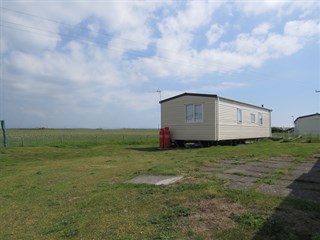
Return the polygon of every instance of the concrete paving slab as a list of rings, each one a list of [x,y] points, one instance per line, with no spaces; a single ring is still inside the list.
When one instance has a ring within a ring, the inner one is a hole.
[[[289,167],[292,164],[289,162],[283,162],[267,161],[259,161],[255,162],[251,162],[246,165],[254,166],[258,166],[266,168],[270,168],[274,169],[285,168]]]
[[[234,167],[234,165],[233,164],[223,163],[218,163],[214,165],[214,166],[219,168],[226,169]]]
[[[295,189],[294,191],[293,189],[290,195],[291,196],[297,197],[303,199],[311,201],[320,202],[320,192],[313,191],[300,189]]]
[[[296,170],[302,170],[306,172],[308,172],[312,170],[313,171],[319,171],[320,173],[320,165],[313,164],[304,163],[302,164],[298,164],[296,165],[291,169]]]
[[[290,195],[290,194],[292,190],[288,188],[281,186],[271,185],[265,184],[261,186],[256,190],[259,192],[272,194],[286,197],[286,196]]]
[[[268,193],[281,196],[288,197],[288,196],[301,198],[306,200],[313,201],[320,201],[320,192],[308,189],[300,188],[297,187],[292,189],[290,186],[287,187],[279,185],[268,185],[266,184],[261,186],[256,190],[259,192]],[[296,184],[301,184],[299,183],[293,183]]]
[[[257,178],[253,177],[245,176],[236,175],[232,174],[222,174],[218,173],[220,174],[216,174],[216,176],[223,179],[236,181],[243,182],[253,182],[253,183],[257,181]]]
[[[226,169],[218,167],[202,166],[204,167],[200,167],[201,170],[212,171],[222,171]]]
[[[290,174],[286,174],[282,176],[281,176],[280,180],[289,180],[293,181],[297,179],[302,175],[300,174],[294,174],[288,173]]]
[[[221,160],[218,162],[222,163],[233,164],[241,164],[245,162],[242,160]]]
[[[289,180],[279,179],[280,180],[276,180],[272,182],[272,185],[275,185],[281,187],[289,187],[294,181]]]
[[[250,188],[254,186],[255,183],[251,182],[231,182],[227,184],[227,188],[228,187],[232,189],[243,190],[251,189]]]
[[[146,176],[139,176],[128,181],[130,183],[141,183],[157,185],[168,185],[178,181],[179,180],[183,178],[182,176],[159,176],[150,175]]]
[[[285,162],[292,162],[296,159],[294,157],[288,156],[281,156],[279,157],[272,157],[269,159],[268,160],[268,161],[272,161]]]
[[[260,172],[248,171],[240,169],[234,168],[233,169],[229,169],[225,171],[224,172],[224,173],[233,174],[248,176],[260,178],[258,177],[264,177],[268,175],[268,174]]]
[[[292,189],[302,189],[311,190],[320,191],[320,185],[316,183],[306,182],[299,181],[281,180],[276,180],[271,184],[274,185],[285,187]]]
[[[298,181],[307,182],[312,182],[320,184],[320,174],[300,174],[300,172],[296,173],[298,174],[292,174],[290,171],[289,174],[284,175],[279,179],[282,180],[289,180],[294,181],[294,180]]]
[[[311,158],[303,160],[303,162],[310,163],[317,163],[320,159],[320,158],[314,157],[315,158]]]
[[[266,168],[257,166],[243,165],[241,166],[239,166],[238,169],[239,169],[251,172],[258,172],[263,173],[272,174],[274,173],[274,169],[270,168]]]
[[[193,173],[191,174],[200,175],[214,175],[214,173],[209,171],[205,172],[199,171],[194,171],[190,173]]]
[[[250,161],[250,162],[231,160],[222,160],[210,166],[204,166],[199,169],[204,170],[196,173],[199,174],[211,174],[219,178],[227,180],[226,186],[233,189],[249,189],[254,187],[259,178],[274,175],[276,169],[283,169],[288,168],[288,174],[282,175],[280,179],[274,181],[273,184],[263,184],[255,191],[283,196],[291,196],[313,201],[320,201],[320,163],[319,159],[306,159],[306,161],[296,164],[293,157],[285,157],[276,157],[262,161]]]
[[[288,171],[288,175],[289,174],[296,176],[300,176],[307,173],[306,171],[298,169],[291,169]]]
[[[319,184],[320,184],[320,174],[301,174],[303,175],[299,176],[300,177],[295,180],[297,181],[309,182],[313,182]]]
[[[288,187],[292,189],[303,189],[308,190],[319,191],[320,193],[320,185],[317,183],[303,182],[299,181],[295,181],[291,183]]]

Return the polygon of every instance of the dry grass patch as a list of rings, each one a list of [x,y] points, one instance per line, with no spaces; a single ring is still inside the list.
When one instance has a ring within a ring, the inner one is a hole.
[[[229,200],[224,198],[213,198],[211,199],[205,199],[198,202],[189,216],[178,224],[177,231],[182,233],[183,235],[181,239],[215,239],[215,234],[220,231],[228,229],[235,228],[237,224],[229,216],[234,213],[240,214],[244,213],[246,209],[238,203]]]

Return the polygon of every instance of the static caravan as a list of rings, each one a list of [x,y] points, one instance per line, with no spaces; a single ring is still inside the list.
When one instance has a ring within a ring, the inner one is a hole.
[[[179,144],[190,141],[197,141],[205,143],[211,143],[229,140],[240,140],[266,138],[271,136],[271,110],[266,108],[245,103],[210,94],[184,93],[179,95],[160,101],[161,107],[161,127],[169,127],[171,134],[171,140]]]
[[[294,131],[295,134],[317,135],[320,135],[320,115],[319,113],[315,113],[315,114],[303,116],[298,117],[294,122],[295,126]]]

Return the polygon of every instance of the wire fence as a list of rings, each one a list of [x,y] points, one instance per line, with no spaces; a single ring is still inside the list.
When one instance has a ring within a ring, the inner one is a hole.
[[[45,146],[81,145],[89,145],[112,144],[122,145],[145,144],[156,144],[158,140],[158,130],[154,129],[113,129],[111,130],[99,129],[44,129],[7,129],[7,147],[22,147]],[[3,147],[3,139],[1,135],[1,147]]]

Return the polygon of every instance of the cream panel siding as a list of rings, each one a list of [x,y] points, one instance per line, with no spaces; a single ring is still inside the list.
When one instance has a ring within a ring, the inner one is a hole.
[[[296,120],[295,125],[295,134],[317,135],[320,135],[320,115],[313,115],[315,116],[304,117]]]
[[[192,96],[184,96],[165,102],[161,103],[161,127],[169,127],[171,134],[171,140],[215,140],[215,98],[210,97]],[[203,122],[186,123],[186,104],[203,104]]]
[[[231,101],[220,99],[219,104],[219,136],[218,140],[244,139],[269,137],[271,133],[270,129],[271,123],[271,112],[262,108],[256,107],[249,105]],[[241,109],[242,113],[242,122],[239,124],[237,120],[237,109]],[[258,113],[261,113],[263,117],[263,124],[260,126],[259,121]],[[251,121],[251,114],[255,114],[255,121],[253,124]]]
[[[214,95],[210,96],[181,95],[181,96],[161,102],[161,127],[169,127],[170,129],[172,140],[203,140],[214,141],[240,139],[260,138],[269,137],[271,136],[271,110],[252,105],[231,100],[220,97]],[[203,122],[186,123],[186,104],[203,104]],[[241,124],[238,124],[237,119],[237,109],[241,109],[242,115],[242,120]],[[261,113],[263,117],[263,124],[259,125],[259,113]],[[255,114],[255,122],[251,123],[251,114]]]

